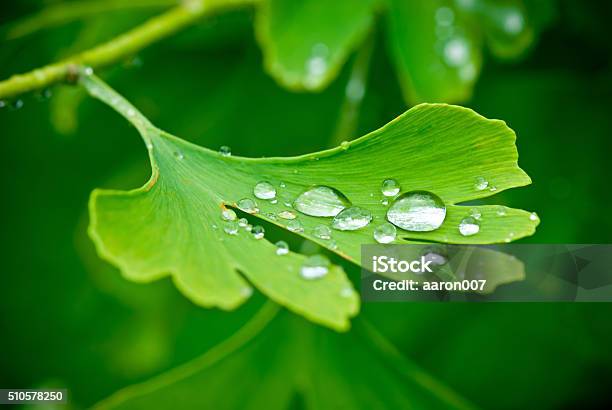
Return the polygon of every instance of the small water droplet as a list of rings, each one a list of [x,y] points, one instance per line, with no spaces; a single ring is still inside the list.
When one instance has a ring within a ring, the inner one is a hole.
[[[151,141],[146,141],[145,145],[148,150],[152,150],[153,149],[153,145]]]
[[[300,233],[304,231],[304,228],[302,224],[299,220],[295,219],[290,221],[289,221],[286,226],[288,230],[292,231],[293,232]]]
[[[286,183],[284,182],[280,182],[279,186],[282,188],[285,188],[286,187]]]
[[[84,70],[84,74],[87,76],[93,75],[94,72],[92,67],[85,67]]]
[[[346,150],[348,150],[349,146],[349,142],[347,141],[342,141],[340,145],[341,149]]]
[[[35,98],[39,101],[43,102],[49,100],[52,96],[52,90],[49,88],[45,88],[35,93]]]
[[[400,186],[398,182],[396,180],[392,179],[387,179],[383,181],[381,189],[383,195],[387,197],[392,197],[396,195],[400,192]]]
[[[294,212],[287,210],[285,210],[278,213],[278,216],[283,219],[292,220],[296,218],[296,214]]]
[[[360,229],[368,225],[372,219],[372,215],[370,211],[356,206],[353,206],[342,211],[337,215],[334,218],[332,222],[332,227],[337,230],[350,231]]]
[[[318,238],[321,239],[327,240],[331,239],[331,234],[332,234],[331,230],[328,226],[324,225],[317,225],[313,230],[313,235]]]
[[[506,216],[507,214],[506,209],[504,208],[499,208],[496,212],[497,215],[500,216]]]
[[[328,245],[329,249],[334,250],[335,250],[339,247],[338,246],[336,241],[332,239],[329,243]]]
[[[385,244],[393,242],[396,239],[397,233],[395,226],[389,223],[385,223],[380,225],[375,229],[373,234],[374,238],[378,243]]]
[[[444,256],[432,251],[427,251],[423,256],[425,262],[430,261],[432,265],[436,265],[440,266],[446,264],[447,260]]]
[[[310,216],[327,217],[331,217],[337,215],[344,209],[351,205],[350,201],[340,192],[333,188],[326,186],[318,185],[310,188],[300,194],[293,204],[293,207],[300,212]]]
[[[253,227],[253,225],[249,224],[248,224],[244,227],[245,231],[250,232],[252,231]]]
[[[504,17],[503,22],[503,29],[508,33],[512,35],[516,35],[523,31],[524,25],[524,19],[522,15],[516,10],[512,10]]]
[[[403,194],[395,200],[387,212],[387,220],[398,227],[409,231],[422,232],[432,231],[438,229],[442,224],[446,215],[446,208],[444,202],[435,194],[425,191],[413,191]]]
[[[284,206],[289,207],[287,208],[292,208],[292,204],[288,202],[284,202]]]
[[[469,216],[462,219],[459,225],[459,231],[461,235],[466,236],[471,236],[476,234],[479,232],[480,228],[479,222],[474,218]]]
[[[245,212],[252,214],[259,212],[259,210],[255,201],[249,198],[244,198],[237,202],[237,204],[238,208]]]
[[[268,213],[265,213],[265,215],[268,219],[272,220],[276,220],[277,218],[275,214],[270,212],[266,212]]]
[[[495,186],[490,186],[489,190],[492,192],[493,192],[497,191],[497,187]]]
[[[270,183],[266,181],[261,181],[256,184],[253,190],[255,196],[260,199],[272,199],[276,197],[276,190],[274,186]]]
[[[448,66],[453,67],[459,67],[465,65],[469,60],[470,54],[470,50],[469,45],[466,40],[460,37],[455,37],[446,42],[444,46],[443,51],[444,60]]]
[[[280,256],[285,255],[289,253],[289,245],[284,241],[279,241],[275,243],[276,248],[276,254]]]
[[[261,239],[264,237],[265,231],[263,227],[258,225],[252,227],[251,232],[254,238],[257,239]]]
[[[529,217],[530,220],[533,221],[537,221],[539,219],[537,214],[534,212],[532,212]]]
[[[354,294],[354,290],[350,287],[346,286],[348,287],[343,287],[340,291],[340,296],[344,298],[348,298],[352,296]]]
[[[238,222],[239,226],[244,228],[245,227],[248,225],[248,220],[245,218],[240,218]]]
[[[487,180],[483,177],[477,177],[475,180],[474,184],[474,188],[479,191],[481,191],[487,188],[489,184]]]
[[[325,256],[321,255],[312,255],[307,258],[303,263],[301,267],[300,272],[301,276],[305,279],[311,280],[321,278],[328,274],[330,262]]]
[[[237,222],[232,220],[231,221],[227,221],[224,227],[225,234],[226,233],[230,235],[237,235],[239,230],[239,226]]]
[[[216,224],[212,224],[211,226],[213,230],[214,228],[214,230],[218,229],[218,226]]]
[[[388,206],[389,204],[389,200],[387,198],[383,198],[382,200],[381,198],[380,204],[384,206]]]
[[[22,108],[24,104],[23,100],[19,99],[13,99],[9,104],[9,108],[14,111]]]
[[[180,151],[176,151],[175,150],[174,155],[177,159],[182,160],[184,159],[184,154]]]
[[[471,216],[476,219],[479,220],[481,219],[482,215],[481,211],[477,208],[474,208],[470,209],[470,216]]]
[[[235,220],[237,216],[235,212],[231,209],[227,208],[223,208],[221,214],[222,219],[228,221],[233,221]]]
[[[278,203],[278,201],[275,197],[275,199],[270,200],[270,204],[273,204],[274,205]]]
[[[221,155],[226,157],[231,156],[231,148],[228,146],[222,146],[219,148],[219,152]]]

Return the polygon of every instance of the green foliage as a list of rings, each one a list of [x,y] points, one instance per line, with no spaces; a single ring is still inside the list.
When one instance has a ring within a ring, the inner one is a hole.
[[[91,220],[90,233],[101,255],[122,269],[127,278],[138,281],[150,281],[170,274],[181,291],[198,305],[233,309],[251,295],[250,285],[235,271],[240,271],[254,286],[273,300],[313,320],[338,329],[347,329],[349,317],[357,312],[358,300],[349,281],[338,266],[321,280],[305,282],[298,273],[305,256],[293,253],[286,256],[276,256],[276,247],[268,241],[255,239],[251,233],[241,230],[234,236],[226,234],[221,215],[226,206],[235,206],[243,197],[256,200],[259,211],[253,216],[285,228],[289,222],[276,216],[305,189],[313,185],[331,186],[343,192],[355,205],[371,210],[375,222],[357,231],[333,231],[334,242],[314,236],[312,230],[326,220],[301,214],[299,220],[304,228],[303,236],[358,264],[361,244],[374,243],[373,230],[385,219],[386,207],[381,204],[380,186],[384,179],[395,178],[405,191],[426,190],[438,194],[448,206],[445,224],[433,232],[401,233],[398,243],[421,240],[455,243],[495,243],[532,234],[538,222],[528,212],[504,207],[505,216],[496,214],[502,207],[490,205],[477,207],[484,217],[478,236],[462,236],[458,230],[459,223],[468,213],[466,208],[456,204],[529,183],[529,178],[518,166],[513,132],[501,121],[488,120],[466,109],[444,105],[421,105],[367,136],[334,149],[293,158],[250,159],[224,155],[196,146],[157,129],[131,105],[95,77],[84,75],[82,81],[89,93],[111,105],[138,129],[149,150],[152,178],[141,188],[131,191],[94,191],[90,202]],[[277,204],[253,198],[253,187],[262,180],[272,182],[279,190]],[[476,179],[484,177],[494,189],[479,190],[474,187]],[[507,281],[507,276],[491,283]]]

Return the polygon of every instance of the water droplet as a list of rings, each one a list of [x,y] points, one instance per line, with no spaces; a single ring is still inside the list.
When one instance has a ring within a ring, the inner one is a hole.
[[[321,255],[312,255],[307,258],[302,265],[300,271],[301,276],[305,279],[311,280],[321,278],[325,276],[329,272],[329,268],[330,262],[325,256]]]
[[[4,108],[8,105],[7,104],[5,100],[1,100],[0,98],[0,109]]]
[[[283,219],[292,220],[296,218],[296,214],[294,212],[287,210],[285,210],[278,213],[278,216]]]
[[[248,220],[245,218],[240,218],[238,222],[239,226],[244,228],[245,227],[248,225]]]
[[[346,150],[348,150],[349,146],[350,145],[348,141],[342,141],[340,145],[341,149]]]
[[[183,160],[184,158],[184,154],[180,151],[176,151],[173,153],[176,158],[180,160]]]
[[[225,223],[224,229],[225,233],[229,234],[230,235],[237,235],[239,230],[239,226],[237,222],[232,220]]]
[[[384,199],[381,199],[380,203],[382,204],[380,205],[387,206],[388,206],[389,202],[390,201],[386,198],[382,198]]]
[[[446,215],[446,208],[444,202],[435,194],[425,191],[413,191],[404,194],[396,199],[387,212],[387,220],[398,227],[409,231],[422,232],[437,230],[442,224]]]
[[[264,237],[265,231],[263,227],[258,225],[253,227],[252,226],[251,232],[254,238],[257,239],[261,239]]]
[[[276,197],[276,190],[274,186],[270,183],[266,181],[261,181],[256,184],[254,188],[253,192],[256,197],[260,199],[272,199]]]
[[[348,298],[352,296],[354,294],[354,290],[350,287],[346,286],[348,287],[343,287],[340,291],[340,296],[344,298]]]
[[[278,203],[278,201],[275,197],[275,199],[270,200],[270,204],[273,204],[274,205]]]
[[[429,251],[423,255],[424,261],[430,261],[432,265],[439,265],[437,266],[443,265],[447,263],[447,259],[443,256],[435,252]]]
[[[237,207],[245,212],[252,214],[259,212],[259,210],[255,201],[249,198],[244,198],[237,202]]]
[[[385,223],[375,228],[373,235],[375,240],[379,243],[384,244],[393,242],[396,238],[397,232],[395,226],[389,223]]]
[[[474,217],[468,216],[461,220],[459,227],[459,232],[464,236],[470,236],[474,235],[478,233],[480,229],[479,223]]]
[[[499,208],[496,212],[497,215],[500,216],[506,216],[507,213],[505,208]]]
[[[497,187],[493,186],[490,186],[489,190],[492,192],[493,192],[497,191]]]
[[[293,207],[300,212],[310,216],[327,217],[331,217],[337,215],[344,209],[351,205],[350,201],[339,191],[331,187],[319,185],[312,187],[300,194],[293,204]]]
[[[19,99],[15,99],[10,102],[9,107],[12,110],[18,110],[22,108],[24,104],[23,100]]]
[[[249,224],[248,224],[244,227],[245,231],[250,232],[252,231],[253,227],[253,225]]]
[[[211,226],[213,230],[214,228],[214,230],[218,229],[218,226],[216,224],[212,224]]]
[[[284,241],[279,241],[275,243],[276,248],[276,254],[280,256],[285,255],[289,253],[289,245]]]
[[[280,182],[279,186],[282,188],[285,188],[286,187],[286,183],[284,182]]]
[[[233,209],[223,208],[221,214],[222,219],[228,221],[234,221],[236,218],[237,217],[235,211],[231,210]]]
[[[286,226],[288,230],[292,231],[293,232],[300,233],[304,231],[304,228],[302,224],[299,220],[295,219],[290,221],[289,221]]]
[[[396,180],[392,179],[387,179],[383,181],[381,189],[383,195],[387,197],[392,197],[396,195],[400,192],[400,186],[398,182]]]
[[[481,211],[477,208],[474,208],[470,209],[470,216],[471,216],[479,221],[482,216],[482,215]]]
[[[475,180],[474,184],[474,188],[479,191],[481,191],[487,188],[489,184],[487,180],[483,177],[477,177]]]
[[[336,241],[332,239],[329,243],[328,245],[329,249],[334,250],[335,250],[339,247],[338,246]]]
[[[372,215],[370,211],[356,206],[353,206],[342,211],[333,218],[332,225],[334,229],[346,231],[347,230],[356,230],[366,226],[372,221]]]
[[[153,149],[153,145],[151,141],[147,141],[146,140],[145,145],[148,150],[152,150]]]
[[[222,146],[219,148],[219,152],[221,155],[226,157],[231,156],[231,148],[228,146]]]
[[[313,235],[318,238],[321,239],[327,240],[331,239],[331,230],[328,226],[324,225],[317,225],[313,230]]]
[[[292,204],[288,202],[284,202],[284,206],[291,208],[292,208]]]
[[[529,217],[530,220],[533,221],[537,221],[539,219],[537,214],[534,212],[532,212]]]
[[[85,67],[84,70],[84,74],[87,76],[93,75],[94,72],[92,67]]]
[[[49,88],[45,88],[35,93],[35,98],[39,101],[43,102],[49,100],[52,96],[52,90]]]
[[[444,46],[443,51],[444,60],[447,64],[452,67],[459,67],[465,65],[469,60],[470,51],[469,46],[466,40],[460,37],[451,38]]]
[[[513,10],[506,15],[503,20],[503,29],[508,33],[512,35],[516,35],[523,31],[524,25],[524,19],[522,15],[517,11]]]

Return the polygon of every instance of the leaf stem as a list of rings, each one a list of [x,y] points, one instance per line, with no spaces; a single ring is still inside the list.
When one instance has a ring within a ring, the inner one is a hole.
[[[101,402],[95,405],[93,409],[112,408],[134,397],[140,396],[156,390],[175,382],[186,378],[203,369],[213,365],[242,347],[258,335],[276,316],[280,309],[280,306],[268,300],[252,318],[235,333],[227,339],[212,348],[197,358],[185,364],[142,383],[132,385],[120,390]]]
[[[0,82],[0,98],[13,97],[20,94],[42,88],[67,79],[74,66],[89,66],[95,68],[107,66],[125,58],[197,21],[201,17],[230,7],[254,3],[257,0],[186,0],[176,7],[163,14],[152,18],[141,25],[104,43],[93,48],[58,62],[34,70],[23,74],[17,74],[4,81]]]

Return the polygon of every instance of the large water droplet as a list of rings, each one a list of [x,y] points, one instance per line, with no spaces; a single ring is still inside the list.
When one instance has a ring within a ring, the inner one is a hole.
[[[337,215],[344,209],[351,205],[350,201],[339,191],[331,187],[319,185],[312,187],[300,194],[293,204],[293,208],[306,215],[322,217],[332,217]]]
[[[223,210],[222,208],[221,216],[223,220],[230,221],[234,221],[236,218],[237,217],[235,211],[231,210],[233,209],[224,208]]]
[[[374,238],[378,243],[385,244],[393,242],[396,238],[397,232],[395,226],[389,223],[385,223],[375,228],[375,229],[373,234]]]
[[[292,231],[293,232],[300,233],[304,231],[304,229],[303,225],[299,220],[295,219],[289,221],[286,226],[288,230]]]
[[[244,198],[239,201],[238,201],[237,205],[242,211],[253,214],[254,214],[260,211],[259,210],[255,201],[249,198]]]
[[[280,256],[285,255],[289,253],[289,245],[284,241],[279,241],[275,243],[276,249],[276,254]]]
[[[476,234],[479,232],[480,228],[479,222],[473,217],[469,216],[462,219],[459,225],[459,231],[461,235],[466,236],[471,236]]]
[[[251,229],[251,233],[255,239],[261,239],[264,237],[265,231],[263,227],[258,225],[256,226],[255,226]]]
[[[266,181],[261,181],[256,184],[254,188],[253,192],[256,197],[260,199],[272,199],[276,197],[276,190],[274,186],[270,183]]]
[[[292,220],[296,218],[296,214],[294,212],[287,210],[283,210],[285,211],[282,211],[277,214],[280,218],[288,220]]]
[[[325,276],[329,272],[329,268],[330,262],[325,256],[321,255],[312,255],[305,260],[301,267],[300,272],[301,276],[305,279],[311,280],[320,278]]]
[[[231,148],[228,146],[221,146],[219,149],[219,153],[223,156],[231,156]]]
[[[327,240],[331,239],[331,234],[332,234],[331,230],[328,226],[324,225],[317,225],[313,230],[313,235],[318,238],[321,239]]]
[[[227,221],[224,227],[224,232],[230,235],[236,235],[238,234],[239,226],[237,222],[235,221]]]
[[[474,184],[474,188],[479,191],[485,190],[488,186],[489,184],[487,180],[483,177],[477,177],[475,180]]]
[[[446,215],[446,208],[444,202],[435,194],[425,191],[414,191],[403,194],[396,199],[387,212],[387,217],[388,221],[400,228],[410,231],[421,232],[432,231],[439,228],[442,224]]]
[[[372,219],[372,215],[370,211],[359,207],[354,206],[344,210],[334,217],[332,223],[332,227],[335,229],[345,231],[350,231],[360,229],[368,225]]]
[[[392,179],[387,179],[383,181],[381,189],[383,195],[387,197],[392,197],[398,194],[400,190],[400,186],[398,182],[396,180]]]

